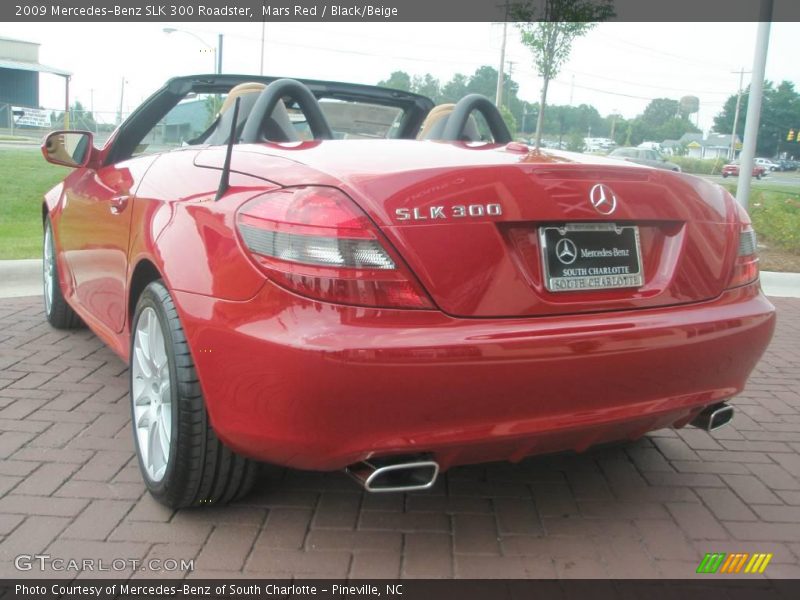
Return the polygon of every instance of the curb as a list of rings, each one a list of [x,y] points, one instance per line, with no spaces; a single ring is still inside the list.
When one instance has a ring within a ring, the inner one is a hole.
[[[42,294],[42,259],[27,259],[25,260],[0,260],[0,298],[8,298],[28,296],[37,296]]]
[[[760,273],[761,284],[765,294],[769,296],[778,297],[800,298],[800,273],[785,273],[764,271]]]

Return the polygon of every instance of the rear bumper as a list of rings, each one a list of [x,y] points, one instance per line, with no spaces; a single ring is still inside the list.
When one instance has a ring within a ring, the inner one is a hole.
[[[584,448],[600,442],[636,438],[654,429],[685,424],[704,406],[739,393],[770,340],[775,324],[775,310],[755,284],[729,291],[713,301],[676,307],[560,317],[517,319],[456,319],[434,311],[381,310],[336,306],[300,298],[268,283],[256,297],[246,302],[233,302],[182,292],[174,293],[200,377],[213,427],[224,441],[239,452],[269,462],[300,468],[333,470],[374,455],[431,452],[442,466],[504,459],[517,460],[531,454]]]

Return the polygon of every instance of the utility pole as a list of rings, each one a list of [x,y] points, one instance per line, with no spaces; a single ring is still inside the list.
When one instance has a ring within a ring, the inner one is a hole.
[[[69,131],[70,125],[70,94],[69,89],[71,76],[67,75],[65,78],[65,101],[64,124],[64,129]]]
[[[571,106],[573,105],[573,101],[574,89],[575,78],[574,73],[571,77],[570,94],[569,105]]]
[[[92,87],[90,90],[90,112],[92,119],[93,124],[94,122],[94,133],[97,134],[97,120],[94,114],[94,90]]]
[[[740,155],[740,174],[738,180],[736,199],[744,209],[748,209],[752,174],[756,149],[761,109],[766,62],[769,44],[770,32],[773,4],[773,0],[762,0],[752,71],[752,76],[746,118],[743,149]]]
[[[499,107],[502,103],[503,97],[505,58],[505,54],[507,35],[507,16],[508,6],[506,3],[506,14],[505,12],[506,19],[503,23],[503,30],[500,57],[500,62],[498,72],[496,94],[495,104]]]
[[[260,65],[259,74],[263,76],[264,72],[264,64],[265,42],[265,31],[266,21],[262,19],[261,36],[261,44],[260,61]]]
[[[729,159],[731,160],[735,159],[736,134],[737,134],[739,114],[743,90],[743,79],[745,72],[743,67],[739,72],[740,77],[739,82],[737,98],[735,109],[734,121],[729,154]]]
[[[509,73],[508,76],[508,88],[506,92],[506,103],[510,112],[511,109],[511,86],[513,79],[513,73],[515,62],[510,60],[506,62],[508,62]]]
[[[120,98],[119,109],[117,117],[117,124],[121,123],[123,119],[123,105],[125,85],[126,81],[124,75],[121,80],[121,85]]]
[[[221,32],[218,36],[218,42],[216,56],[217,60],[216,71],[217,75],[222,73],[223,57],[223,35]]]

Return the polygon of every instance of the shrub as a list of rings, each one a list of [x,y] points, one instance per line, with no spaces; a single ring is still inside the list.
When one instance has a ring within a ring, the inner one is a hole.
[[[720,174],[723,165],[727,163],[727,159],[717,158],[719,159],[701,159],[682,156],[672,156],[667,159],[679,165],[683,172],[694,174],[702,174],[709,175]]]
[[[779,192],[756,192],[752,197],[750,213],[754,228],[759,236],[767,243],[780,247],[792,253],[800,255],[800,196]]]

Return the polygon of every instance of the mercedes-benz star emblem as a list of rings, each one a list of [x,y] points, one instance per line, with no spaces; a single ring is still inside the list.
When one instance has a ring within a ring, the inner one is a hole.
[[[603,184],[596,184],[591,190],[589,195],[590,201],[595,210],[601,214],[605,215],[609,215],[613,213],[617,206],[617,198],[613,191],[607,186]]]
[[[556,256],[562,264],[568,265],[573,263],[577,258],[577,248],[574,242],[567,238],[563,238],[558,241],[555,248]]]

